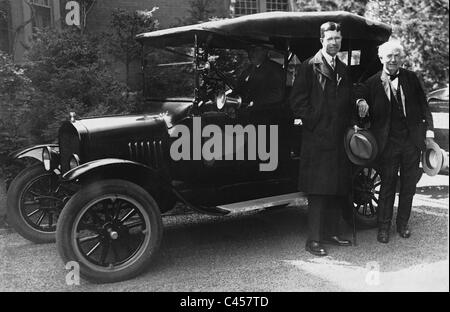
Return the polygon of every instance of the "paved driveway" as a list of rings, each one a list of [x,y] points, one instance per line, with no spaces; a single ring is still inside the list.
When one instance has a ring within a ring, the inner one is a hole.
[[[9,231],[0,230],[0,290],[7,291],[449,291],[448,228],[449,199],[448,192],[448,176],[429,177],[425,175],[419,183],[411,219],[412,237],[406,240],[394,234],[389,244],[385,245],[376,242],[376,230],[365,230],[358,233],[358,245],[353,247],[329,247],[330,255],[324,258],[316,258],[304,251],[306,236],[306,212],[304,208],[294,208],[236,215],[231,217],[212,217],[193,214],[185,216],[169,216],[164,218],[165,231],[159,255],[148,272],[132,280],[115,284],[95,285],[82,280],[80,285],[66,285],[67,271],[59,258],[54,244],[36,245]],[[347,237],[351,237],[351,231],[343,224]]]

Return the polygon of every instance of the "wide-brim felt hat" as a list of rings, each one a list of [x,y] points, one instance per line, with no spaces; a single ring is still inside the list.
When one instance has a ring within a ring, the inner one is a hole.
[[[441,150],[443,157],[442,166],[441,170],[448,169],[449,167],[449,159],[448,154],[445,150],[441,149]]]
[[[354,127],[353,128],[349,128],[345,135],[344,139],[344,143],[345,149],[347,156],[352,163],[360,166],[364,166],[368,165],[375,160],[378,154],[378,146],[375,138],[369,130],[365,129],[358,129]]]
[[[449,161],[446,152],[440,148],[438,144],[432,140],[427,140],[425,149],[422,153],[421,157],[422,167],[425,173],[430,176],[434,176],[438,174],[441,170],[447,168]]]

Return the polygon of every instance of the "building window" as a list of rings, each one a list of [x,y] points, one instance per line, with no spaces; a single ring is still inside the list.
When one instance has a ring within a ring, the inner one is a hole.
[[[31,3],[37,6],[45,7],[50,8],[50,0],[32,0]]]
[[[254,14],[259,12],[259,9],[258,0],[235,0],[234,3],[234,15],[237,16],[245,15],[250,14]]]
[[[288,8],[289,10],[288,0],[267,0],[266,5],[266,10],[269,11],[289,11]]]
[[[36,28],[46,28],[51,26],[52,24],[52,10],[50,0],[32,0],[31,3],[33,4],[34,10],[34,18],[32,23],[33,29]]]

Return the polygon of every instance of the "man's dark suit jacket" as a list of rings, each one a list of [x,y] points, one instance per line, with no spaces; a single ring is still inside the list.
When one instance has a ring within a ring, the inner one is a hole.
[[[283,68],[277,63],[268,59],[257,68],[251,66],[242,73],[239,78],[234,92],[242,96],[245,103],[253,101],[256,108],[257,107],[264,106],[281,102],[284,96],[284,87],[285,81]]]
[[[355,107],[352,103],[351,93],[352,81],[347,66],[336,57],[336,68],[335,73],[327,63],[320,49],[313,57],[308,59],[301,64],[296,76],[289,100],[294,116],[301,119],[303,124],[302,129],[299,180],[299,190],[309,194],[322,195],[347,195],[350,190],[350,163],[346,155],[344,147],[344,137],[346,129],[351,125],[352,116]]]
[[[389,135],[391,120],[391,93],[389,83],[389,76],[381,70],[370,78],[364,83],[357,86],[355,92],[356,99],[365,99],[369,106],[369,119],[371,123],[371,132],[375,135],[380,153],[384,150]],[[431,113],[426,98],[424,91],[416,74],[411,71],[401,68],[399,72],[399,85],[401,85],[403,92],[402,100],[405,106],[406,114],[406,121],[410,136],[416,146],[422,150],[426,147],[424,141],[427,130],[433,130],[433,122]]]

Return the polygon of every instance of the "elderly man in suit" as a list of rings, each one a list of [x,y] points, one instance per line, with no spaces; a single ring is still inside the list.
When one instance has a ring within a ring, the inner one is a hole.
[[[371,124],[371,130],[375,137],[380,151],[378,161],[380,170],[381,184],[378,209],[378,230],[377,241],[388,244],[396,190],[398,173],[400,170],[400,184],[399,201],[396,222],[396,229],[402,238],[410,237],[408,226],[413,198],[420,173],[419,164],[421,151],[425,148],[426,140],[433,140],[433,122],[424,91],[416,74],[401,67],[404,54],[404,49],[399,41],[392,40],[380,45],[378,53],[383,69],[371,77],[357,88],[355,93],[360,116],[364,116],[368,113]]]
[[[355,107],[351,101],[351,80],[345,64],[341,62],[337,56],[341,46],[342,37],[339,23],[328,22],[321,25],[320,29],[322,48],[311,58],[301,64],[294,83],[289,101],[295,117],[302,119],[302,140],[300,160],[299,190],[308,194],[308,225],[309,229],[306,250],[315,255],[322,256],[328,255],[323,243],[328,243],[340,246],[350,246],[351,242],[339,236],[339,222],[342,210],[347,203],[347,196],[350,192],[351,181],[350,170],[350,164],[345,152],[343,141],[345,130],[352,120],[351,115]]]
[[[274,104],[278,104],[283,100],[284,94],[285,74],[281,65],[269,59],[267,49],[261,46],[251,46],[247,52],[250,64],[241,74],[238,79],[233,93],[242,96],[244,103],[248,103],[250,107],[260,108],[269,107]]]

